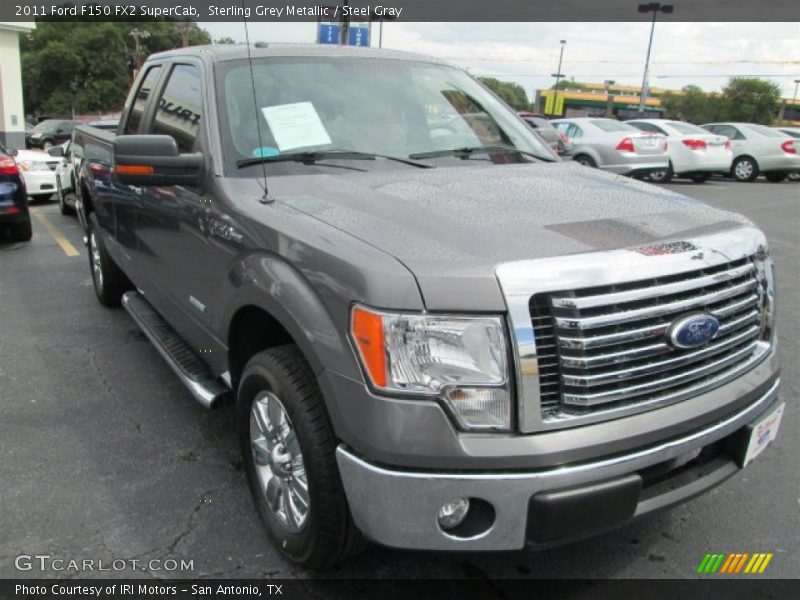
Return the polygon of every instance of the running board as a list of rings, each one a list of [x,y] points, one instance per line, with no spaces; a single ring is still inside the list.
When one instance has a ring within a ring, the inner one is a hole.
[[[146,335],[198,402],[207,408],[213,408],[215,404],[230,393],[230,389],[221,384],[211,373],[206,365],[192,350],[178,334],[156,311],[142,295],[135,291],[129,291],[122,296],[122,305]]]

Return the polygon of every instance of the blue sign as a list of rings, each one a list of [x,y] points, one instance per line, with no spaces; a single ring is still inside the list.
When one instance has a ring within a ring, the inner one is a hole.
[[[348,45],[353,46],[363,46],[368,47],[370,44],[370,31],[368,26],[356,26],[352,24],[348,31]]]
[[[329,23],[320,22],[318,28],[318,43],[323,44],[329,44],[338,45],[340,42],[340,34],[341,28],[339,23]]]

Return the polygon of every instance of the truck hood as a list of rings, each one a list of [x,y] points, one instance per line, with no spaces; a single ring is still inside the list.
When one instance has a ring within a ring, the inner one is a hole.
[[[499,264],[513,261],[614,249],[705,235],[750,224],[744,217],[712,208],[685,196],[643,182],[598,171],[569,162],[556,163],[379,171],[367,173],[276,178],[270,181],[270,191],[277,200],[360,239],[396,257],[415,275],[428,310],[504,310],[505,305],[494,271]]]

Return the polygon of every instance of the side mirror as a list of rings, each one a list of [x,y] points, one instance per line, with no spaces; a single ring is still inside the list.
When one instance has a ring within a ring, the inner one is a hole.
[[[113,167],[116,179],[120,184],[139,186],[167,186],[178,185],[199,186],[202,181],[204,166],[204,158],[201,153],[181,154],[173,137],[166,135],[121,135],[113,139]]]
[[[64,155],[64,149],[60,146],[53,146],[47,150],[48,154],[53,157],[63,157]]]

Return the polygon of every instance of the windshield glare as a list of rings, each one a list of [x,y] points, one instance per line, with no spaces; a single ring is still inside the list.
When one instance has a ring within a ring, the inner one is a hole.
[[[507,146],[554,160],[554,156],[514,113],[463,71],[447,66],[413,61],[364,58],[297,57],[254,60],[252,79],[247,60],[230,63],[220,74],[221,105],[225,113],[221,121],[223,139],[234,152],[228,157],[229,165],[246,158],[337,149],[406,158],[413,154],[468,147]],[[469,160],[491,160],[495,162],[522,162],[527,160],[516,154],[483,155]],[[445,157],[430,160],[443,160],[453,164],[467,164],[459,158]],[[277,163],[269,168],[282,169],[299,167]],[[255,110],[252,80],[255,84]]]

